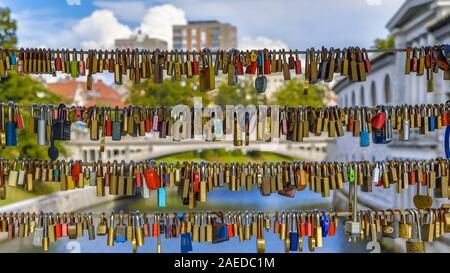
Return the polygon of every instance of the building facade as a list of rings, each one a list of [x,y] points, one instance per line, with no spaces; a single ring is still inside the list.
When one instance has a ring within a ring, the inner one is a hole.
[[[371,58],[373,71],[367,75],[367,81],[359,83],[351,83],[346,79],[337,82],[333,88],[337,95],[339,105],[344,106],[360,105],[373,106],[381,104],[386,105],[444,103],[449,99],[450,87],[450,81],[444,81],[442,71],[435,75],[435,92],[427,93],[426,76],[417,77],[414,72],[405,76],[405,53],[384,53]],[[450,43],[450,0],[411,0],[405,2],[389,21],[386,26],[395,39],[395,47],[400,48]],[[349,135],[336,139],[334,143],[328,146],[328,158],[334,160],[350,161],[357,160],[379,160],[407,158],[412,159],[428,159],[443,156],[443,130],[431,132],[424,136],[418,134],[418,129],[411,129],[411,140],[406,142],[398,141],[398,136],[394,134],[394,140],[386,145],[372,144],[364,148],[359,147],[359,140]],[[413,198],[416,189],[410,187],[399,194],[395,193],[394,189],[389,193],[382,189],[366,194],[361,192],[361,199],[371,207],[382,208],[388,208],[392,207],[403,208],[414,207]],[[446,200],[440,199],[434,199],[434,206],[438,206]]]
[[[126,48],[134,49],[136,48],[141,49],[154,50],[158,48],[161,50],[166,50],[168,49],[168,45],[167,41],[155,38],[151,38],[141,32],[139,29],[137,35],[132,35],[130,38],[126,39],[116,39],[115,42],[115,47],[121,49],[128,49]]]
[[[177,25],[173,26],[173,48],[179,50],[193,50],[200,51],[204,48],[215,49],[222,49],[227,50],[237,47],[237,31],[236,27],[228,23],[221,23],[218,21],[214,20],[212,21],[191,21],[186,25]]]

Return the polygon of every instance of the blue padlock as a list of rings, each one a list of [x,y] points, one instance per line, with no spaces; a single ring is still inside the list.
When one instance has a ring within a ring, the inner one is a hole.
[[[360,147],[368,147],[370,144],[370,139],[369,132],[367,131],[361,131],[360,134]]]
[[[192,244],[191,233],[183,233],[185,234],[181,234],[181,241],[180,239],[181,245],[181,253],[187,253],[190,251],[192,251]]]
[[[164,185],[164,174],[163,176],[164,167],[162,163],[161,162],[159,166],[160,182],[160,188],[158,188],[158,195],[157,197],[158,207],[162,208],[166,207],[166,189]]]
[[[366,119],[366,113],[365,109],[361,109],[361,112],[358,112],[358,114],[361,118],[361,122],[362,126],[360,133],[360,147],[366,147],[370,145],[370,138],[367,126]]]
[[[59,176],[60,178],[60,171],[57,167],[55,170],[54,168],[54,181],[58,181],[60,180]]]
[[[261,67],[262,65],[262,55],[258,55],[257,57],[257,61],[258,67]]]
[[[291,216],[292,217],[290,223],[290,231],[289,235],[290,243],[289,250],[292,251],[297,251],[298,249],[298,225],[296,219],[297,219],[296,214],[297,213],[292,213]]]
[[[15,55],[13,53],[10,57],[10,64],[13,65],[17,65],[17,59]]]
[[[435,130],[436,126],[435,122],[435,118],[434,116],[430,116],[429,119],[429,130],[430,132]]]
[[[384,144],[386,140],[385,132],[385,128],[384,127],[380,129],[377,129],[373,128],[372,133],[372,142],[375,144]]]
[[[450,46],[449,44],[445,44],[443,48],[445,56],[448,58],[450,58]]]
[[[329,220],[326,215],[325,211],[322,211],[322,214],[320,218],[320,225],[322,229],[322,237],[327,237],[329,228]]]
[[[8,120],[5,124],[6,134],[6,146],[17,146],[18,142],[17,127],[17,123],[14,118],[14,103],[10,101],[8,109]]]

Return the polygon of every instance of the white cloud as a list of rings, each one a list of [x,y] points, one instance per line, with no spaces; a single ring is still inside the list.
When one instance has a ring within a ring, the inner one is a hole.
[[[135,22],[140,22],[146,14],[146,10],[145,3],[141,1],[121,1],[117,2],[101,1],[94,1],[94,5],[102,9],[107,9],[113,11],[117,18],[124,20]]]
[[[239,41],[239,49],[242,50],[260,49],[265,48],[270,49],[268,50],[275,49],[288,49],[288,48],[287,44],[280,40],[273,40],[267,37],[263,36],[258,36],[254,38],[250,36],[243,36]]]
[[[185,12],[181,9],[169,4],[166,4],[153,7],[148,9],[146,14],[141,24],[140,28],[143,33],[148,35],[149,37],[162,39],[168,42],[168,47],[172,49],[172,37],[173,31],[172,29],[173,25],[186,24],[187,22]]]
[[[106,10],[98,10],[93,12],[90,16],[82,19],[73,27],[73,33],[80,39],[82,48],[105,48],[109,49],[114,47],[114,40],[120,38],[128,38],[132,33],[131,29],[126,25],[119,22],[112,11]]]

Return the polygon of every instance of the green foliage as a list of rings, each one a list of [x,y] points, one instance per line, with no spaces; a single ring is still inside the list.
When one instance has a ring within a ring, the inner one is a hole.
[[[245,105],[252,104],[256,105],[261,104],[266,104],[267,102],[266,96],[262,95],[258,95],[255,89],[253,81],[249,78],[245,78],[247,79],[241,81],[235,86],[230,86],[225,82],[221,82],[216,91],[214,95],[214,104],[223,106],[228,105],[238,105],[240,104]]]
[[[16,20],[14,20],[10,17],[11,13],[10,9],[8,8],[1,8],[0,6],[0,45],[2,48],[6,48],[10,49],[15,47],[17,43],[16,30],[17,29]]]
[[[143,81],[139,84],[133,84],[130,89],[130,95],[128,99],[128,102],[135,105],[146,105],[159,106],[163,105],[170,106],[181,104],[192,106],[194,104],[193,97],[201,97],[204,105],[209,104],[208,93],[202,92],[197,90],[198,79],[193,78],[181,81],[176,81],[166,78],[162,84],[155,84],[147,80]]]
[[[220,162],[246,162],[250,161],[255,162],[274,161],[278,161],[295,160],[299,158],[285,156],[277,154],[272,152],[250,151],[246,153],[239,149],[228,150],[220,149],[205,149],[205,150],[185,152],[174,154],[167,156],[159,158],[157,160],[162,160],[168,162],[172,162],[195,161],[199,161],[203,160],[211,162],[213,161]]]
[[[16,73],[10,71],[7,78],[2,79],[0,83],[0,102],[4,102],[6,104],[11,100],[20,105],[30,105],[34,102],[39,103],[51,103],[56,105],[61,101],[59,97],[49,92],[42,83],[32,79],[28,75],[20,76]],[[18,129],[19,139],[18,146],[14,148],[9,147],[5,150],[0,151],[0,157],[9,158],[48,158],[47,151],[48,147],[37,145],[37,136],[28,128],[29,116],[29,111],[20,110],[23,118],[24,128],[22,129]],[[61,155],[65,154],[63,147],[61,147],[60,143],[56,143],[57,146]]]
[[[383,39],[379,38],[374,41],[375,45],[373,46],[376,48],[386,49],[387,48],[394,48],[395,46],[395,37],[391,35],[390,35],[385,39]]]
[[[33,79],[27,75],[20,76],[15,72],[9,70],[8,76],[0,81],[0,102],[8,103],[11,100],[20,105],[30,105],[34,102],[39,103],[50,103],[57,104],[61,99],[49,92],[43,84]],[[4,150],[0,150],[0,157],[5,158],[48,158],[47,153],[47,147],[37,146],[37,137],[28,128],[29,113],[22,110],[22,114],[24,123],[24,129],[18,129],[19,138],[18,147],[9,147]],[[16,21],[10,18],[10,10],[7,8],[0,8],[0,47],[7,48],[14,48],[17,42],[16,31]],[[66,153],[59,143],[56,143],[61,155]]]
[[[306,106],[313,106],[315,107],[324,105],[324,101],[327,87],[321,84],[309,85],[308,90],[308,94],[304,96],[303,89],[303,82],[297,79],[293,79],[285,84],[282,88],[275,92],[274,97],[272,103],[282,106],[300,106],[298,105]]]

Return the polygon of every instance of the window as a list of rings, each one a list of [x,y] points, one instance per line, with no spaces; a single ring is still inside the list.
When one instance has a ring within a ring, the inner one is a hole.
[[[95,152],[95,150],[91,149],[90,152],[90,156],[91,160],[90,158],[91,161],[96,161]]]
[[[362,85],[360,91],[361,101],[361,105],[365,105],[366,104],[365,101],[364,88]]]
[[[372,81],[371,86],[371,93],[372,103],[373,105],[377,105],[378,101],[377,102],[376,86],[374,81]]]
[[[392,103],[392,92],[391,87],[390,78],[388,74],[386,74],[384,82],[385,102],[388,104]]]

